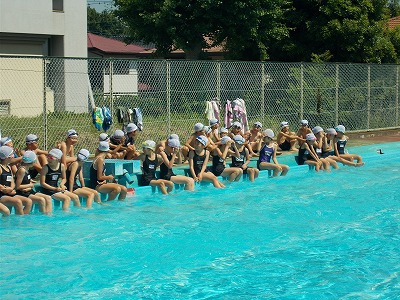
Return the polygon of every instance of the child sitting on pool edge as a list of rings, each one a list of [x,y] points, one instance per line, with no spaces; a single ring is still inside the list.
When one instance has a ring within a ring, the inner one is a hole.
[[[78,153],[75,161],[71,162],[68,166],[66,170],[66,175],[67,179],[66,183],[66,187],[68,191],[86,199],[86,208],[92,208],[93,200],[97,203],[101,203],[100,196],[96,190],[86,187],[83,176],[82,168],[85,161],[89,158],[90,154],[87,149],[80,149]],[[79,184],[77,183],[79,179]]]
[[[66,181],[66,169],[65,165],[61,163],[61,161],[63,154],[61,150],[56,148],[51,150],[47,156],[48,163],[42,168],[40,175],[40,184],[42,188],[42,191],[44,194],[52,196],[53,199],[62,202],[62,209],[65,210],[69,208],[72,199],[74,206],[80,207],[80,201],[78,196],[72,193],[67,190],[65,185]]]
[[[259,170],[255,168],[249,167],[247,166],[250,162],[250,156],[249,151],[246,147],[245,144],[245,140],[243,136],[239,135],[235,135],[233,138],[236,147],[238,152],[240,153],[239,157],[232,155],[232,162],[231,166],[234,167],[240,168],[243,170],[243,174],[247,174],[249,178],[249,179],[252,183],[257,178],[259,174]]]
[[[167,194],[171,192],[175,184],[171,181],[163,179],[157,179],[155,174],[156,170],[160,163],[161,156],[155,153],[156,142],[150,140],[146,140],[142,145],[143,153],[139,157],[141,164],[142,173],[141,182],[141,186],[154,186],[158,187],[163,194]]]
[[[263,133],[263,138],[259,142],[258,146],[259,158],[257,162],[257,166],[259,170],[272,170],[273,172],[272,177],[276,177],[280,174],[282,176],[286,175],[289,170],[289,165],[279,164],[276,157],[277,151],[277,144],[273,142],[274,132],[270,129],[266,129]]]
[[[118,200],[123,201],[126,197],[127,191],[126,187],[115,182],[114,176],[112,174],[108,175],[105,174],[105,163],[104,161],[107,156],[110,149],[109,143],[106,141],[100,141],[99,144],[97,153],[94,159],[90,168],[90,188],[94,189],[100,193],[108,195],[107,201],[113,201],[118,195]]]
[[[201,135],[195,138],[194,149],[189,152],[189,162],[190,172],[193,179],[197,182],[205,181],[213,183],[214,187],[219,188],[223,188],[225,187],[218,179],[214,174],[207,169],[207,164],[209,160],[210,152],[206,148],[208,143],[208,139],[203,135]]]

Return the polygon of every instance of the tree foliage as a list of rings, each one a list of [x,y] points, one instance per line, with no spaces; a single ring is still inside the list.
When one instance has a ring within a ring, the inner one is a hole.
[[[88,7],[87,12],[87,27],[89,32],[110,38],[120,38],[125,36],[127,28],[125,24],[122,20],[118,18],[113,10],[105,10],[101,12],[98,12],[93,8]]]
[[[227,51],[226,58],[241,60],[313,61],[324,62],[351,62],[390,63],[398,61],[400,57],[398,30],[389,31],[386,24],[390,17],[400,15],[400,0],[264,0],[155,0],[151,1],[135,0],[114,0],[115,11],[95,15],[95,10],[88,12],[88,25],[92,32],[99,33],[106,36],[116,36],[127,28],[125,42],[135,42],[154,43],[159,55],[165,55],[175,49],[182,49],[188,59],[201,59],[202,49],[222,45]],[[118,29],[117,23],[127,24]]]
[[[390,17],[393,17],[400,16],[400,0],[388,0],[388,2],[387,6],[389,9],[390,13]]]
[[[184,49],[187,58],[194,59],[199,57],[202,49],[217,45],[224,44],[234,58],[259,60],[266,58],[268,45],[271,41],[279,39],[288,33],[286,27],[280,20],[283,15],[282,6],[285,0],[234,0],[230,1],[216,0],[157,0],[153,1],[131,0],[114,0],[117,15],[121,17],[129,26],[129,40],[142,40],[146,42],[154,42],[159,53],[164,54],[176,48]],[[205,36],[211,40],[210,44],[206,43]]]
[[[387,0],[332,0],[328,1],[316,0],[293,1],[294,9],[288,13],[286,18],[289,27],[293,28],[288,39],[274,45],[271,56],[278,60],[309,61],[313,59],[321,61],[360,62],[378,63],[393,62],[397,60],[397,54],[386,25],[389,15],[388,4]]]

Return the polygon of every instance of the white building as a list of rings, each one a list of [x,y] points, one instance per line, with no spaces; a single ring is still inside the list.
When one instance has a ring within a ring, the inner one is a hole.
[[[43,112],[43,104],[46,99],[47,110],[51,111],[55,108],[61,111],[87,112],[88,108],[87,99],[87,60],[49,60],[37,59],[43,57],[87,57],[87,0],[0,0],[0,55],[13,56],[8,58],[0,57],[0,112],[7,112],[13,115],[20,116],[37,115]],[[18,58],[14,56],[29,56],[32,58]],[[48,72],[44,72],[45,67]]]

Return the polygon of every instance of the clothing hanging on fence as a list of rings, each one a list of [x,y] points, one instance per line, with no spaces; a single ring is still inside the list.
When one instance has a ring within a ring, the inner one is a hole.
[[[232,109],[234,117],[235,120],[240,122],[242,125],[242,131],[245,132],[249,130],[246,108],[244,99],[238,98],[232,102]]]
[[[112,119],[111,113],[109,108],[105,106],[103,106],[102,109],[102,111],[104,119],[102,125],[103,130],[106,131],[110,128],[113,122]]]
[[[117,107],[116,113],[117,115],[118,123],[125,125],[126,125],[132,122],[131,114],[132,112],[131,110],[126,108],[127,107]]]
[[[133,108],[133,116],[132,120],[141,132],[143,129],[143,121],[142,114],[140,108],[136,107],[138,108]]]
[[[93,123],[96,129],[100,131],[102,128],[103,123],[104,119],[102,108],[98,107],[95,107],[93,110],[92,117]]]
[[[211,100],[211,103],[215,119],[217,119],[220,123],[220,112],[221,106],[220,102],[218,98],[213,98],[213,100]]]
[[[225,121],[224,119],[225,126],[226,128],[230,128],[232,126],[233,120],[233,115],[232,104],[230,100],[227,100],[225,106]]]
[[[209,122],[211,119],[215,119],[213,108],[211,101],[206,101],[206,107],[205,112],[206,118]]]

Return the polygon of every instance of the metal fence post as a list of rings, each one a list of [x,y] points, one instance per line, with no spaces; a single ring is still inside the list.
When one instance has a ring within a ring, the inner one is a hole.
[[[167,108],[167,123],[168,125],[167,130],[167,134],[171,133],[171,68],[170,61],[166,61],[166,88]]]
[[[47,107],[47,95],[46,90],[47,82],[46,84],[47,78],[47,62],[48,64],[47,58],[43,58],[42,60],[43,72],[43,131],[44,129],[43,136],[43,140],[44,146],[43,144],[44,149],[47,149],[48,140],[48,132],[47,115],[47,111],[46,113]]]
[[[216,65],[216,96],[220,101],[221,97],[221,63],[219,60]]]
[[[339,86],[340,82],[339,81],[339,66],[336,62],[336,74],[335,79],[336,77],[335,92],[335,124],[336,126],[339,122]]]
[[[303,63],[301,63],[300,78],[300,119],[303,119],[304,117],[304,67]]]
[[[370,110],[371,102],[370,104],[371,98],[371,77],[370,79],[371,74],[370,65],[368,65],[368,75],[367,92],[367,129],[371,128],[370,127]]]
[[[395,93],[396,93],[395,97],[396,109],[396,118],[395,123],[398,127],[399,123],[399,70],[400,66],[398,65],[397,64],[396,73],[396,89]]]
[[[265,109],[265,84],[266,78],[265,71],[265,67],[264,63],[261,63],[261,90],[260,94],[261,106],[261,115],[262,123],[264,123]]]
[[[111,58],[109,66],[109,87],[110,105],[110,110],[112,117],[113,115],[113,58]]]

